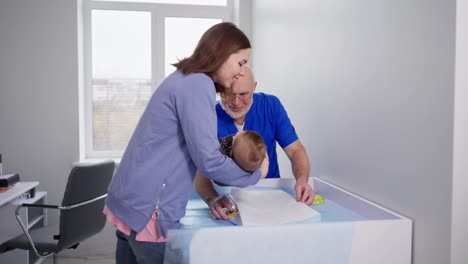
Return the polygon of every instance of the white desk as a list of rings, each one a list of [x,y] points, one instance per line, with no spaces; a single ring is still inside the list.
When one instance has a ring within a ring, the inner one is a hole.
[[[39,185],[39,182],[35,181],[33,182],[19,182],[14,185],[14,187],[5,192],[0,192],[0,207],[7,203],[11,202],[24,193]]]
[[[317,178],[309,179],[316,192],[322,194],[325,198],[325,204],[312,206],[317,211],[321,214],[320,221],[311,223],[300,223],[250,227],[234,226],[225,221],[210,219],[207,206],[197,198],[189,201],[186,217],[181,221],[186,227],[179,230],[170,230],[169,234],[171,240],[166,243],[166,262],[187,263],[193,264],[212,263],[234,264],[245,263],[276,263],[281,264],[290,263],[351,264],[411,264],[412,234],[412,221],[409,219]],[[295,179],[266,179],[259,182],[254,188],[268,188],[281,189],[289,193],[293,193]]]
[[[17,199],[23,194],[39,185],[39,182],[17,182],[14,187],[5,192],[0,192],[0,244],[18,235],[23,233],[19,225],[15,216],[15,208],[21,203],[46,203],[47,196],[46,192],[37,192],[33,198],[27,199]],[[44,209],[36,208],[25,208],[20,211],[20,215],[24,222],[28,224],[28,229],[47,224],[47,217]],[[0,254],[0,263],[26,263],[39,263],[35,257],[35,254],[30,256],[29,251],[23,250],[15,250]]]

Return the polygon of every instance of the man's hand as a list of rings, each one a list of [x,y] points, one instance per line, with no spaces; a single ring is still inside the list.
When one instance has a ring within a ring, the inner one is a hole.
[[[307,205],[311,205],[313,201],[314,197],[313,191],[311,187],[305,179],[301,178],[297,180],[295,186],[296,197],[296,201],[305,203]]]
[[[314,197],[313,191],[311,187],[308,183],[308,180],[310,172],[310,163],[306,152],[304,147],[300,141],[298,140],[292,143],[283,149],[291,162],[293,174],[296,180],[295,188],[296,194],[296,200],[304,203],[308,205],[312,204]]]
[[[219,196],[209,201],[209,203],[208,203],[210,211],[210,214],[213,219],[220,219],[227,220],[228,216],[224,210],[225,207],[230,212],[234,210],[234,206],[232,204],[226,196]]]

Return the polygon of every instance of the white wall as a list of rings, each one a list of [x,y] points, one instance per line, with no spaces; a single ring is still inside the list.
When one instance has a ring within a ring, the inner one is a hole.
[[[292,1],[276,0],[255,0],[253,4],[253,44],[254,67],[259,85],[257,89],[280,96],[312,160],[312,175],[322,177],[371,200],[405,215],[414,220],[413,258],[415,264],[432,264],[449,263],[450,257],[453,116],[455,37],[455,0],[401,0],[385,1],[367,0],[343,1],[299,0]],[[282,174],[290,174],[288,162],[282,160]]]
[[[80,10],[78,0],[49,0],[45,1],[29,0],[0,0],[0,153],[3,153],[4,172],[19,172],[22,180],[40,181],[39,189],[48,191],[49,203],[60,204],[68,175],[74,162],[79,161],[79,82],[78,17]],[[102,233],[81,244],[78,249],[64,252],[60,256],[73,256],[86,257],[96,261],[100,258],[113,257],[115,245],[115,229],[108,224]],[[58,223],[58,214],[49,209],[49,223]]]
[[[4,157],[4,171],[9,172],[18,172],[22,180],[36,180],[41,182],[39,188],[48,191],[49,203],[60,203],[72,162],[78,161],[78,134],[77,23],[76,0],[51,0],[47,1],[19,0],[1,0],[0,5],[0,151]],[[57,222],[57,218],[51,215],[50,222]]]
[[[50,0],[46,1],[26,0],[0,0],[0,151],[3,155],[4,172],[18,172],[22,180],[40,182],[39,189],[48,191],[48,199],[50,204],[60,204],[68,175],[73,163],[79,160],[78,85],[77,17],[77,0]],[[58,223],[58,213],[49,209],[49,223]]]
[[[455,95],[455,114],[454,149],[453,172],[453,188],[452,221],[452,239],[451,264],[464,264],[468,258],[468,253],[467,249],[468,241],[468,207],[468,195],[465,194],[468,189],[468,142],[467,138],[468,132],[468,44],[468,5],[467,1],[457,0],[457,13],[456,62]]]

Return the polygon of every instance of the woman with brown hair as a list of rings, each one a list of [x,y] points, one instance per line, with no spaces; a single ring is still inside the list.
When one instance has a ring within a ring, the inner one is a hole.
[[[203,34],[192,55],[173,65],[178,69],[166,78],[158,87],[149,102],[127,146],[118,169],[110,185],[104,211],[109,221],[117,227],[116,263],[162,263],[164,259],[164,252],[167,230],[180,227],[180,220],[184,215],[197,168],[204,176],[225,184],[240,187],[252,185],[268,173],[268,159],[264,160],[260,169],[250,172],[244,171],[230,158],[220,153],[217,135],[217,121],[215,109],[216,92],[231,86],[243,72],[243,67],[249,60],[251,48],[248,38],[232,23],[225,22],[213,26]]]

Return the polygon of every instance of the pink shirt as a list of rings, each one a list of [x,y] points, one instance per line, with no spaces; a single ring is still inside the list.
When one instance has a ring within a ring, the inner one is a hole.
[[[136,234],[135,240],[143,242],[166,242],[168,238],[158,235],[157,220],[154,212],[152,216],[146,225],[141,231]],[[129,236],[131,231],[130,227],[123,222],[116,216],[111,212],[109,208],[105,205],[103,212],[106,216],[108,222],[113,224],[120,231],[124,233]]]

